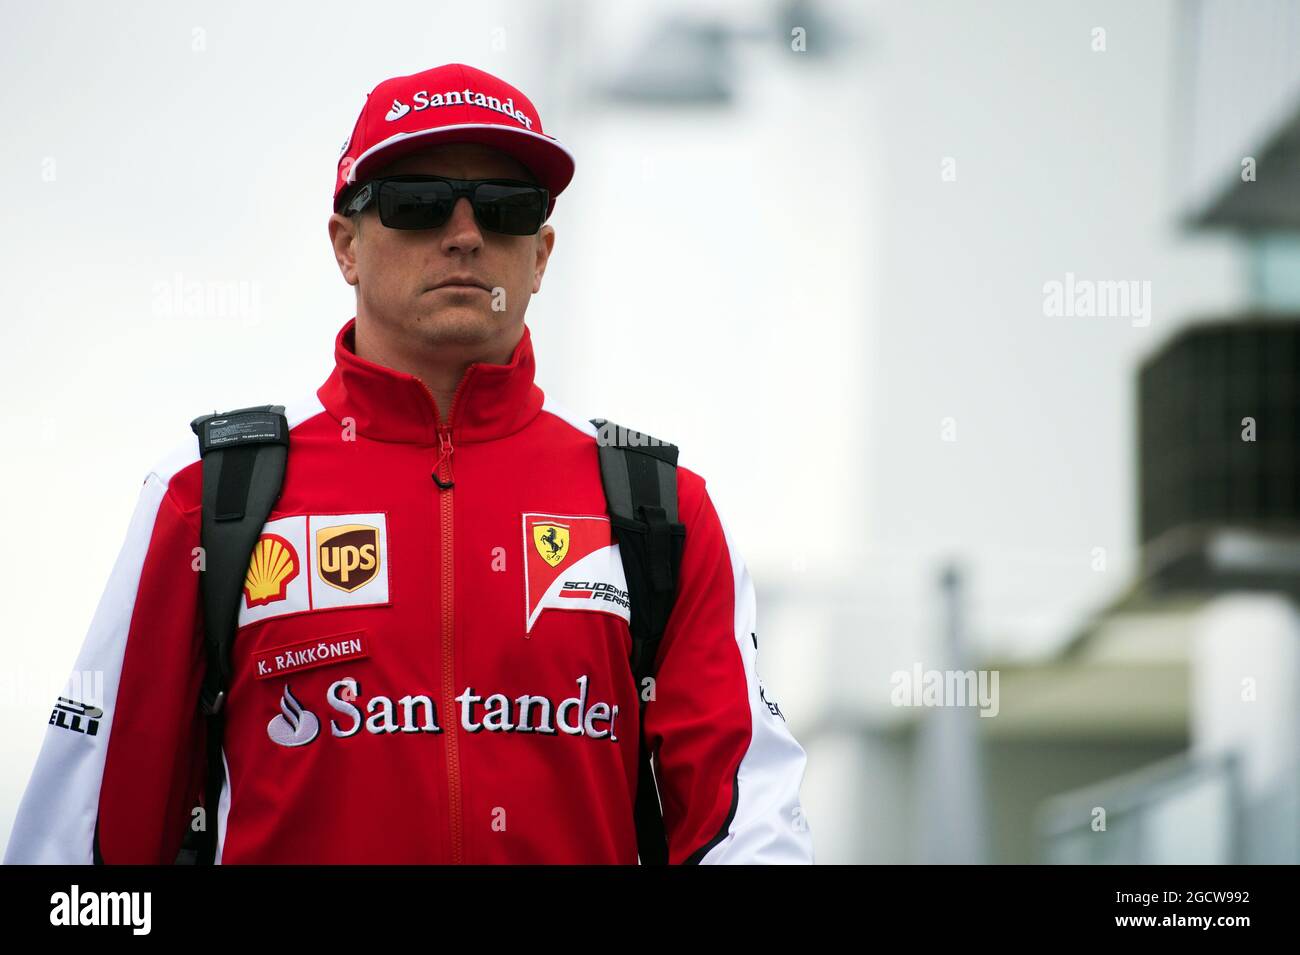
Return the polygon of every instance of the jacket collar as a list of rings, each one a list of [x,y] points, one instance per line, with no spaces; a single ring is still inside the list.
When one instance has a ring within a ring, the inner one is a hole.
[[[340,329],[335,340],[335,369],[316,393],[325,409],[338,421],[351,416],[358,433],[377,440],[438,446],[438,421],[445,425],[447,409],[439,409],[430,391],[418,377],[360,358],[355,352],[355,316]],[[511,434],[528,424],[540,410],[544,396],[534,381],[535,364],[530,332],[526,324],[507,364],[471,362],[456,391],[450,437],[454,443],[486,441]]]

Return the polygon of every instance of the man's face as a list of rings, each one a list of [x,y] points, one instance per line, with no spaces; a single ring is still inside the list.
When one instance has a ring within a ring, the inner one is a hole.
[[[510,338],[523,321],[530,295],[538,291],[554,238],[554,228],[545,224],[536,235],[517,236],[495,233],[479,227],[468,199],[461,197],[446,224],[429,230],[400,230],[384,227],[374,206],[350,217],[332,214],[329,229],[338,264],[346,280],[358,289],[358,314],[381,327],[383,332],[411,345],[479,345]],[[480,144],[458,143],[435,146],[395,161],[376,171],[373,177],[408,174],[430,174],[462,179],[507,178],[535,182],[525,166],[506,154]]]

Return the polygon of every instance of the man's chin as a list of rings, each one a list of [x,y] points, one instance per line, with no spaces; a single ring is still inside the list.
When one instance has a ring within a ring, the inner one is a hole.
[[[440,304],[436,309],[419,309],[416,325],[416,332],[433,343],[444,344],[456,343],[471,344],[488,341],[499,332],[504,319],[504,314],[485,314],[481,308]]]

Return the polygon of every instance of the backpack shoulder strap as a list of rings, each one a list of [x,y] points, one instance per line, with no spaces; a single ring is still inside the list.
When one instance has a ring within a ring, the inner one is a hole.
[[[208,720],[206,808],[208,825],[197,841],[197,861],[211,862],[215,853],[215,811],[224,775],[220,752],[224,715],[222,711],[230,676],[230,655],[237,625],[240,600],[252,550],[281,491],[289,441],[289,429],[283,405],[264,405],[199,416],[190,423],[198,439],[202,465],[202,525],[203,568],[201,581],[206,657],[200,704]]]
[[[230,673],[229,656],[237,622],[240,597],[253,548],[281,490],[288,446],[288,426],[282,405],[266,405],[201,416],[190,423],[198,439],[203,464],[201,545],[204,553],[202,588],[208,667],[203,686],[204,712],[215,714],[222,706]]]
[[[646,701],[643,692],[645,680],[653,675],[657,651],[673,608],[686,528],[679,522],[676,474],[678,447],[598,418],[591,421],[596,428],[601,473],[613,535],[618,543],[628,588],[631,613],[632,650],[630,663],[643,716]],[[649,751],[641,734],[641,764],[635,813],[639,853],[643,864],[665,864],[668,856],[661,809],[653,778]]]

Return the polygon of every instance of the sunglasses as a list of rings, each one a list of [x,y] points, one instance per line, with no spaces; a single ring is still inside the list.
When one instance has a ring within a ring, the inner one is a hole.
[[[458,198],[463,196],[469,200],[478,224],[486,230],[507,235],[529,235],[537,233],[545,220],[550,195],[546,188],[529,183],[506,179],[461,180],[429,175],[406,175],[373,179],[366,182],[341,211],[349,217],[377,203],[381,224],[392,229],[415,230],[436,228],[448,222]]]

